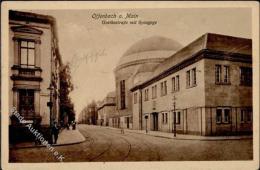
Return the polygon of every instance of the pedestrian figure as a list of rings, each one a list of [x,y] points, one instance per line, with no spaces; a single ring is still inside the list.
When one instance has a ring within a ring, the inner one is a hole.
[[[57,142],[58,137],[59,133],[59,127],[57,126],[57,122],[54,122],[54,124],[52,128],[52,142],[54,137],[54,144],[58,143]]]
[[[67,126],[67,130],[70,130],[70,126],[68,122],[66,125]]]
[[[74,120],[72,126],[73,130],[77,129],[76,128],[76,122]]]

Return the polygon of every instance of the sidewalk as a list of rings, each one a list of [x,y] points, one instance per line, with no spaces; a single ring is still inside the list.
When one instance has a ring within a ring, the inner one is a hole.
[[[225,140],[233,140],[248,139],[252,139],[252,135],[236,136],[202,136],[196,135],[180,134],[176,134],[176,136],[175,138],[173,133],[162,132],[160,131],[148,131],[148,133],[147,134],[145,130],[136,130],[124,129],[125,132],[134,133],[143,134],[152,136],[165,138],[179,140],[195,140],[208,141]],[[104,128],[111,129],[121,131],[121,129],[110,127],[106,127]]]
[[[84,136],[76,129],[77,130],[71,130],[63,129],[60,133],[58,139],[57,144],[53,144],[52,146],[59,146],[75,144],[84,142],[86,140]],[[35,145],[35,143],[33,142],[24,142],[22,143],[21,143],[10,146],[12,148],[30,148],[41,147],[45,147],[45,145]]]

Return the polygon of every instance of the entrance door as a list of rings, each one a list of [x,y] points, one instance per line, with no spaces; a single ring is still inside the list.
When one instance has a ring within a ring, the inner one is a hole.
[[[129,130],[129,126],[130,120],[129,122],[129,117],[127,117],[127,127]]]
[[[19,91],[19,110],[20,114],[26,119],[30,119],[33,118],[35,112],[34,103],[34,90],[24,89],[20,90]]]
[[[153,114],[153,129],[154,131],[158,131],[158,113],[155,112],[151,114]]]

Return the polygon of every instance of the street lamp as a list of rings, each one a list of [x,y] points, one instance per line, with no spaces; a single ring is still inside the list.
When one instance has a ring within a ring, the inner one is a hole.
[[[173,96],[173,114],[174,118],[173,123],[173,129],[174,137],[176,137],[176,98],[177,97]]]
[[[47,89],[50,91],[50,100],[51,101],[47,102],[47,106],[49,107],[50,111],[50,127],[52,127],[52,110],[53,104],[52,99],[54,88],[51,82],[50,85]]]

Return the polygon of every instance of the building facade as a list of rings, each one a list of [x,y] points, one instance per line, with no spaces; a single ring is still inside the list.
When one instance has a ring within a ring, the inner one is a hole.
[[[253,117],[252,113],[252,41],[247,39],[208,33],[199,38],[162,62],[147,79],[131,88],[133,96],[132,100],[133,112],[133,126],[137,129],[145,129],[157,131],[173,132],[175,124],[177,133],[201,135],[205,136],[212,135],[220,135],[245,134],[252,133],[252,121]]]
[[[118,112],[118,116],[114,120],[118,127],[125,128],[133,129],[133,109],[132,100],[133,98],[130,89],[135,85],[142,82],[146,78],[150,76],[155,68],[166,58],[173,54],[182,47],[180,44],[170,39],[158,36],[154,36],[146,39],[141,40],[132,45],[123,55],[120,59],[114,71],[115,75],[116,93],[116,111]],[[140,127],[134,127],[135,129]]]
[[[115,92],[110,92],[103,100],[99,105],[97,109],[98,115],[98,124],[102,126],[107,126],[116,127],[115,118],[117,115],[116,109],[115,96]]]
[[[59,121],[59,69],[62,64],[61,56],[59,52],[56,28],[56,23],[54,18],[50,16],[36,14],[32,13],[15,11],[9,11],[9,55],[10,79],[9,83],[10,87],[9,91],[10,101],[10,108],[15,107],[19,114],[24,117],[25,123],[21,124],[14,119],[10,119],[9,125],[23,127],[26,123],[31,123],[35,120],[40,120],[42,128],[49,127],[51,121]],[[51,115],[50,116],[50,104],[51,106]]]

